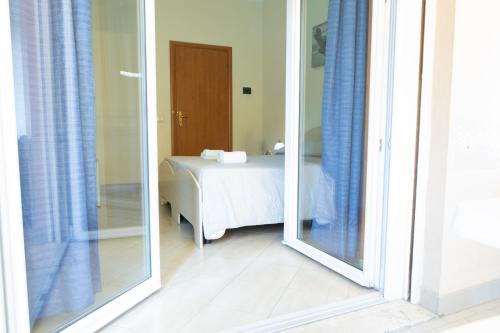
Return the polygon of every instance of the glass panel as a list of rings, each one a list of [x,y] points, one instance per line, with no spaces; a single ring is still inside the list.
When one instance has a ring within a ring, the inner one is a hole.
[[[143,98],[145,89],[143,55],[142,0],[74,1],[26,1],[10,0],[15,73],[16,105],[24,228],[31,327],[33,332],[49,332],[67,326],[145,280],[151,277],[147,177],[146,111]]]
[[[298,238],[307,243],[359,269],[363,269],[363,247],[364,225],[363,217],[364,197],[365,157],[366,82],[368,41],[369,0],[348,1],[334,0],[304,0],[302,22],[302,56],[300,161],[299,170],[299,217]]]

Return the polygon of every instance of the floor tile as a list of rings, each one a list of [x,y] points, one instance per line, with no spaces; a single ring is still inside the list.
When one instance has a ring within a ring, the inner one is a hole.
[[[309,259],[303,255],[280,242],[273,242],[255,259],[262,262],[275,263],[279,263],[283,265],[287,265],[295,267],[299,267],[303,265],[304,261]]]
[[[257,315],[265,319],[272,311],[275,305],[279,300],[285,289],[285,287],[274,287],[272,288],[264,287],[258,283],[246,282],[240,280],[236,280],[223,289],[221,293],[216,297],[208,307],[228,308],[229,309]]]
[[[294,279],[299,269],[298,267],[284,265],[280,262],[273,262],[275,263],[267,262],[254,261],[245,268],[237,278],[240,281],[247,283],[253,283],[258,284],[264,288],[270,289],[278,287],[284,288],[289,287],[291,283]]]
[[[140,304],[135,308],[116,320],[110,325],[131,330],[135,332],[162,333],[177,332],[191,320],[195,315],[201,311],[205,304],[197,304],[191,300],[187,301],[181,298],[175,299],[168,298],[163,295],[156,295]]]
[[[171,221],[168,216],[161,213],[161,267],[163,287],[155,296],[118,320],[112,325],[132,330],[144,327],[153,332],[160,331],[162,327],[167,328],[166,332],[181,330],[187,332],[197,331],[201,328],[206,332],[229,328],[267,318],[273,314],[283,314],[326,304],[367,291],[282,244],[282,226],[267,226],[234,230],[228,230],[222,238],[206,245],[201,250],[195,246],[192,236],[192,227],[186,223],[178,224]]]
[[[247,324],[274,316],[320,306],[362,294],[370,291],[342,277],[281,243],[283,235],[283,225],[272,225],[228,230],[225,235],[200,249],[194,243],[192,226],[186,222],[179,224],[172,220],[167,209],[160,207],[160,252],[162,289],[104,328],[103,332],[117,333],[168,332],[212,332]],[[102,291],[95,296],[98,303],[108,301],[144,278],[144,246],[142,237],[129,237],[102,240],[100,244]],[[320,330],[340,324],[335,321],[317,326]],[[47,319],[46,324],[52,323]]]
[[[373,290],[359,287],[352,282],[343,278],[332,272],[324,270],[320,273],[316,271],[305,271],[301,268],[295,276],[289,287],[285,292],[273,311],[271,315],[273,317],[293,312],[305,310],[327,305],[356,296],[373,292]],[[329,278],[321,274],[328,274]]]
[[[111,326],[111,325],[106,327],[99,332],[104,333],[137,333],[139,332],[135,331],[129,329],[123,328],[116,326]]]
[[[428,320],[434,316],[429,312],[423,312],[420,307],[404,302],[390,302],[358,311],[309,324],[301,327],[286,331],[287,333],[292,332],[341,332],[352,333],[365,332],[376,333],[389,332],[413,324],[422,320]],[[416,313],[412,315],[412,310]]]
[[[299,289],[293,289],[289,288],[284,291],[282,296],[270,315],[272,317],[283,315],[289,313],[300,311],[330,304],[344,299],[343,296],[315,291],[307,291]]]
[[[183,333],[197,333],[201,332],[206,333],[218,332],[232,328],[245,325],[264,319],[266,317],[244,312],[226,308],[226,307],[211,306],[206,308],[201,312],[180,331]]]

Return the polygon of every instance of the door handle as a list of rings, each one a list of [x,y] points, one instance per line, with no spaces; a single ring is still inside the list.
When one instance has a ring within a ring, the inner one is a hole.
[[[188,116],[187,116],[180,111],[178,111],[177,113],[176,111],[176,116],[179,127],[183,127],[183,119],[188,118],[190,117]]]

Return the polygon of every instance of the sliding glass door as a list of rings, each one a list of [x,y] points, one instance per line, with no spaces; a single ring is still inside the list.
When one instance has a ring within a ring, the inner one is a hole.
[[[304,1],[304,9],[302,39],[303,50],[302,73],[302,89],[303,102],[301,110],[299,182],[299,219],[298,238],[308,244],[359,269],[363,269],[362,241],[364,233],[363,219],[365,159],[364,150],[365,140],[367,56],[368,36],[368,0],[360,0],[343,3],[339,1]]]
[[[375,254],[381,237],[377,232],[377,219],[368,219],[367,201],[372,199],[370,209],[375,211],[381,207],[373,204],[376,196],[383,197],[382,187],[372,186],[369,194],[367,184],[369,167],[375,170],[383,159],[381,151],[369,152],[370,127],[381,115],[369,116],[369,79],[371,15],[371,0],[342,1],[338,0],[304,0],[290,1],[288,38],[290,51],[297,59],[289,59],[288,70],[289,77],[297,76],[297,86],[288,85],[288,154],[292,154],[287,163],[287,180],[289,191],[298,194],[288,200],[287,229],[285,240],[289,245],[360,284],[371,287],[375,286],[375,266],[380,254]]]
[[[30,329],[34,332],[52,332],[76,325],[83,330],[97,328],[145,297],[159,287],[157,244],[157,212],[155,188],[156,178],[150,171],[157,161],[150,155],[156,148],[147,146],[154,110],[148,115],[146,83],[146,51],[145,8],[143,0],[31,1],[10,0],[10,13],[18,148],[23,231]],[[150,18],[155,3],[147,0]]]

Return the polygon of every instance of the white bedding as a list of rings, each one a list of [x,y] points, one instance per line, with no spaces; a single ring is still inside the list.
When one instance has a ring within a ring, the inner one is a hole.
[[[245,226],[282,223],[284,219],[284,155],[274,155],[272,156],[249,156],[246,164],[220,164],[212,160],[206,160],[199,157],[171,157],[167,159],[174,169],[182,168],[189,169],[197,179],[201,189],[202,210],[201,215],[205,239],[216,239],[221,237],[227,229]],[[319,158],[308,158],[305,162],[304,176],[310,179],[303,183],[307,185],[301,191],[306,194],[303,198],[303,216],[311,216],[312,206],[315,191],[311,190],[316,185],[320,172]]]

